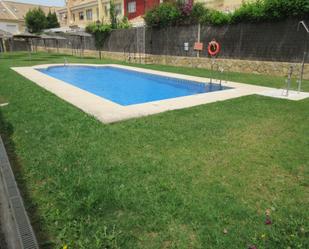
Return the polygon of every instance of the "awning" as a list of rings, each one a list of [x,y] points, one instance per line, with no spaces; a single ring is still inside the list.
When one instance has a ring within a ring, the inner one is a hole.
[[[37,38],[41,38],[40,35],[33,34],[26,32],[22,33],[18,34],[12,36],[15,38],[19,38],[28,39]]]
[[[79,27],[75,28],[69,27],[60,27],[58,28],[46,29],[45,28],[44,33],[65,33],[70,32],[81,31],[85,31],[85,28]]]
[[[71,36],[86,37],[92,37],[92,35],[86,32],[80,31],[74,31],[76,32],[72,31],[74,32],[70,31],[72,32],[67,32],[65,33]]]
[[[59,36],[53,36],[45,34],[43,34],[39,36],[41,37],[39,38],[46,40],[66,40],[66,38]]]

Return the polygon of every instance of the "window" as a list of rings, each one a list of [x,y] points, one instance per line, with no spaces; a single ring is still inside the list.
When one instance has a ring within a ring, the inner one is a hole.
[[[109,4],[105,4],[104,7],[104,12],[105,16],[109,16],[110,4],[108,3]]]
[[[132,1],[128,3],[128,13],[135,13],[136,11],[136,1]]]
[[[116,16],[123,14],[122,13],[122,4],[120,3],[116,4],[115,5],[115,10]]]
[[[12,34],[18,33],[18,26],[13,24],[7,24],[5,29],[7,32],[14,33]]]
[[[96,19],[99,20],[99,8],[96,8]]]
[[[75,14],[73,12],[72,18],[75,23]]]
[[[60,19],[61,21],[65,21],[67,19],[67,15],[65,13],[61,13],[60,15]]]
[[[92,14],[92,9],[87,9],[86,12],[86,19],[88,20],[92,20],[93,19]]]
[[[79,20],[84,20],[84,12],[79,12]]]

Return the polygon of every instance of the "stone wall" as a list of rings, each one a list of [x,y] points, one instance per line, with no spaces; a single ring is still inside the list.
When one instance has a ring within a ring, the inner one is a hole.
[[[294,68],[293,77],[299,77],[301,67],[300,63],[275,62],[267,61],[240,60],[234,59],[220,59],[200,58],[173,56],[164,56],[152,55],[151,58],[152,63],[157,64],[178,66],[185,67],[205,68],[208,69],[214,68],[216,70],[219,68],[221,68],[228,72],[235,72],[248,73],[269,75],[286,77],[288,73],[291,64]],[[309,64],[307,63],[304,70],[304,79],[309,79]]]
[[[102,51],[101,54],[102,58],[106,58],[116,60],[130,62],[135,63],[139,63],[143,64],[148,63],[152,61],[151,55],[141,54],[137,54],[134,56],[130,56],[129,54],[121,52],[116,52]],[[57,51],[57,48],[54,48],[37,46],[35,51],[42,51],[50,53],[56,53],[72,55],[83,57],[92,57],[99,58],[99,51],[95,50],[83,50],[83,56],[80,50],[79,50],[67,48],[59,48]]]
[[[235,72],[259,74],[278,76],[286,77],[290,66],[293,65],[294,69],[293,75],[298,78],[300,73],[301,64],[299,63],[278,62],[245,60],[229,59],[217,59],[213,60],[209,58],[186,57],[178,56],[169,56],[145,54],[138,54],[134,57],[122,52],[110,52],[102,51],[102,57],[135,63],[147,63],[185,67],[202,68],[211,69],[223,68],[227,72]],[[94,57],[99,58],[99,52],[94,50],[84,50],[84,56]],[[309,63],[305,64],[304,79],[309,79]],[[72,54],[72,49],[64,48],[60,48],[58,52],[65,54]],[[57,52],[57,48],[49,48],[48,52]],[[46,51],[44,47],[38,47],[38,51]],[[80,55],[79,51],[74,51],[75,55]]]

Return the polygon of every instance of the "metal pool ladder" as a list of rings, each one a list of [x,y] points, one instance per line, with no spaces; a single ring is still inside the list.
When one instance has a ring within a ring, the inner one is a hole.
[[[211,63],[211,67],[210,71],[211,69],[210,82],[208,83],[212,84],[214,80],[215,82],[214,76],[214,72],[216,71],[218,76],[217,77],[219,81],[220,88],[222,88],[222,81],[225,81],[223,80],[224,72],[224,68],[219,65],[220,64],[215,65],[214,61],[212,61]],[[217,67],[215,71],[214,67],[215,66]]]
[[[291,87],[292,76],[294,67],[293,66],[292,64],[289,69],[288,75],[288,79],[286,81],[286,89],[283,89],[282,94],[282,96],[286,96],[287,98],[289,96],[289,92]]]
[[[298,85],[298,92],[299,94],[301,90],[302,80],[303,82],[304,67],[307,56],[307,52],[308,44],[306,40],[305,43],[305,49],[302,62],[301,67],[299,80],[297,81]],[[300,21],[298,24],[297,31],[301,30],[300,29],[301,24],[304,28],[308,36],[309,32],[309,29],[305,22],[304,21]]]

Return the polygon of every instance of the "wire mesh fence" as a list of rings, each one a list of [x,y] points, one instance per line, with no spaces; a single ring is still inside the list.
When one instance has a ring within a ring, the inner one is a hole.
[[[300,20],[285,20],[285,21],[269,23],[255,23],[219,26],[218,27],[210,26],[201,26],[199,32],[198,25],[184,26],[176,26],[159,29],[154,29],[142,27],[128,29],[114,30],[106,40],[103,47],[103,51],[115,52],[142,53],[157,55],[163,55],[197,57],[197,53],[194,49],[194,43],[197,42],[199,37],[203,45],[203,49],[199,54],[200,57],[209,57],[207,50],[208,43],[214,39],[221,44],[221,50],[217,58],[255,60],[292,62],[298,62],[302,60],[305,50],[309,53],[308,48],[309,38],[306,32],[302,30],[297,31],[297,26]],[[65,37],[67,40],[60,40],[57,45],[53,40],[43,42],[41,39],[34,42],[36,46],[67,48],[72,49],[80,49],[81,45],[85,50],[96,50],[94,37],[85,37],[82,44],[78,37],[73,37],[67,34],[57,34]],[[19,50],[23,48],[22,43],[13,47]],[[305,22],[309,23],[309,19]]]

